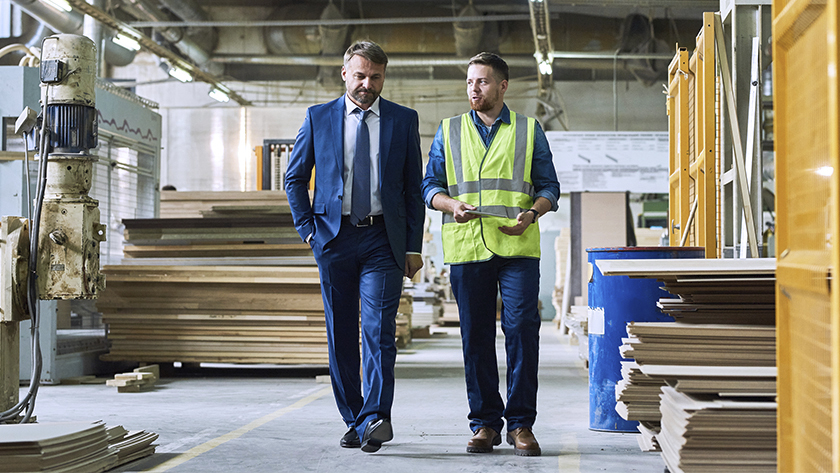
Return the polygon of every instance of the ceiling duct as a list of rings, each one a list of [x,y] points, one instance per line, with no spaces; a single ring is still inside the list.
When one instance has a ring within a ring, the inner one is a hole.
[[[460,57],[471,57],[481,51],[481,42],[484,30],[485,23],[476,21],[468,22],[463,22],[455,21],[453,25],[456,53]],[[474,6],[472,0],[458,13],[457,17],[475,17],[482,15]]]
[[[191,38],[187,36],[183,28],[173,27],[167,27],[165,28],[155,29],[155,31],[203,70],[212,74],[218,73],[214,64],[210,62],[210,53]],[[172,21],[176,20],[158,6],[147,0],[123,0],[122,7],[131,15],[139,19],[153,21]],[[208,66],[215,70],[207,70]]]
[[[268,26],[263,28],[263,34],[268,52],[272,55],[317,55],[321,52],[320,29],[316,26],[277,27]],[[267,20],[312,20],[320,18],[322,10],[318,5],[308,4],[296,4],[282,7],[276,10],[269,16]]]
[[[162,5],[171,12],[183,20],[188,22],[193,21],[209,21],[210,17],[200,5],[193,0],[160,0]],[[198,46],[207,51],[213,51],[216,47],[218,43],[218,33],[216,29],[211,27],[188,27],[185,34],[194,41]]]
[[[331,24],[318,26],[321,48],[320,54],[323,56],[343,56],[347,46],[347,40],[349,29],[349,25],[340,25]],[[337,86],[341,83],[340,79],[339,68],[335,67],[325,67],[321,66],[318,71],[318,82],[325,86]],[[341,20],[345,18],[341,12],[331,1],[323,10],[320,17],[323,20]]]
[[[620,40],[618,50],[621,53],[645,54],[664,53],[669,52],[668,46],[665,41],[655,38],[653,25],[647,16],[639,14],[630,14],[623,21],[620,32]],[[668,68],[669,61],[664,60],[638,59],[628,61],[627,67],[640,82],[649,86],[661,79],[664,71]]]
[[[39,0],[11,0],[30,16],[41,21],[56,33],[76,34],[83,35],[84,15],[74,10],[70,12],[60,11],[54,7]],[[107,40],[104,50],[106,62],[116,66],[125,66],[131,63],[134,59],[136,52],[124,48]]]

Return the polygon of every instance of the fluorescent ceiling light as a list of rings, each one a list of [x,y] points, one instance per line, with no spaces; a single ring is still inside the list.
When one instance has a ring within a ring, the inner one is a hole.
[[[210,97],[219,102],[227,102],[230,100],[228,95],[220,89],[214,88],[210,90],[209,95]]]
[[[128,50],[137,51],[141,49],[140,44],[135,39],[122,34],[118,34],[111,40],[115,43],[119,45]]]
[[[44,2],[54,7],[54,8],[68,12],[72,11],[71,5],[65,0],[44,0]]]
[[[193,78],[190,73],[180,68],[173,66],[169,71],[169,75],[182,82],[190,82]]]

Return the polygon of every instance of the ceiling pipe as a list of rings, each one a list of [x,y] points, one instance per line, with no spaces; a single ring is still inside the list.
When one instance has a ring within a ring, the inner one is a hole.
[[[454,21],[453,26],[456,54],[461,57],[470,57],[480,52],[481,41],[484,30],[484,22],[463,21]],[[462,18],[481,17],[480,13],[474,6],[472,0],[458,13],[457,18]]]
[[[209,20],[209,16],[203,8],[194,0],[160,0],[161,4],[167,9],[186,22],[201,22]],[[188,27],[186,34],[202,48],[208,51],[213,51],[216,47],[218,43],[218,31],[212,27]]]
[[[613,61],[617,59],[620,69],[625,69],[624,62],[632,60],[648,59],[667,60],[672,58],[673,54],[620,54],[616,56],[614,52],[553,52],[553,68],[596,69],[613,70]],[[341,66],[343,62],[342,56],[298,55],[261,55],[257,56],[216,54],[212,59],[213,62],[232,64],[274,65],[321,66]],[[436,67],[445,66],[466,66],[467,58],[450,56],[432,55],[426,57],[414,55],[389,54],[388,68]],[[533,56],[525,55],[502,55],[509,67],[527,67],[534,68],[535,63]]]
[[[203,70],[215,75],[218,71],[209,71],[204,68],[211,66],[210,59],[210,53],[199,45],[191,38],[186,35],[183,28],[169,27],[157,29],[155,31]],[[145,0],[124,0],[122,3],[123,8],[131,15],[138,18],[143,18],[155,21],[167,21],[171,19],[170,15],[160,9],[157,5]]]
[[[50,5],[39,0],[11,0],[32,17],[41,21],[56,33],[83,34],[84,30],[84,15],[74,10],[70,12],[61,11]],[[104,54],[106,62],[115,66],[125,66],[131,63],[137,52],[128,50],[110,41],[105,41]]]

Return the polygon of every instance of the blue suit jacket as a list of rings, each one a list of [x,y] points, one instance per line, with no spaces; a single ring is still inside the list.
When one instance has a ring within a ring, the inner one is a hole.
[[[314,241],[323,247],[338,235],[341,223],[342,202],[344,191],[343,175],[344,157],[343,143],[345,103],[343,96],[335,100],[308,108],[304,122],[298,133],[289,161],[285,179],[285,186],[296,229],[303,240],[312,233]],[[389,243],[399,268],[404,269],[406,251],[421,253],[423,227],[425,211],[421,196],[422,163],[417,112],[384,99],[380,98],[380,196]],[[315,170],[314,199],[310,205],[308,186],[313,166]]]

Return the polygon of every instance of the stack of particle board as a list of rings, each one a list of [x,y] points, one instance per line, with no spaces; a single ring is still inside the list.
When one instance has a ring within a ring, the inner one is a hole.
[[[289,364],[328,364],[323,305],[317,268],[304,266],[158,266],[121,265],[104,267],[103,272],[107,275],[108,287],[96,303],[109,327],[108,337],[111,342],[111,351],[102,359],[114,361],[258,363]]]
[[[676,318],[676,323],[632,322],[627,325],[628,336],[620,348],[623,357],[633,359],[617,389],[617,411],[627,419],[645,421],[639,430],[647,437],[653,436],[653,446],[661,446],[663,458],[671,472],[742,471],[774,471],[775,465],[775,315],[775,260],[705,260],[647,260],[601,261],[597,263],[603,274],[658,278],[673,296],[664,294],[657,304],[661,311]],[[657,417],[648,409],[654,396],[660,397],[661,431],[657,432]],[[762,430],[736,425],[740,422],[754,421]]]
[[[570,338],[570,343],[578,345],[580,359],[588,366],[589,351],[588,344],[588,307],[580,305],[570,306],[570,311],[566,315],[563,322],[569,330]]]
[[[154,451],[153,441],[157,438],[157,434],[148,434],[144,432],[129,434],[120,426],[108,430],[103,423],[77,422],[11,425],[0,425],[0,472],[70,472],[91,473],[102,472],[144,456],[151,455]]]
[[[412,317],[412,330],[419,329],[427,329],[432,325],[437,324],[442,312],[443,291],[437,284],[431,283],[414,283],[412,286],[406,287],[406,291],[413,296]]]
[[[638,364],[632,361],[621,361],[622,379],[616,383],[616,410],[623,419],[652,422],[659,422],[661,418],[659,407],[659,396],[660,388],[665,385],[664,381],[651,378],[643,373]]]
[[[411,324],[413,304],[413,297],[409,294],[404,292],[401,296],[396,318],[396,342],[398,348],[405,348],[411,341]]]
[[[460,321],[458,309],[457,304],[454,300],[443,300],[441,304],[442,309],[440,318],[438,320],[438,325],[459,325]]]
[[[277,214],[290,214],[286,193],[282,191],[252,191],[248,192],[226,191],[207,192],[203,191],[162,191],[160,195],[160,218],[193,218],[225,216],[229,217]]]
[[[758,325],[696,324],[673,322],[631,322],[626,325],[629,337],[620,348],[623,358],[634,359],[641,364],[732,366],[775,366],[775,327]]]
[[[712,395],[689,394],[670,387],[663,387],[661,397],[661,409],[663,414],[661,431],[656,437],[662,449],[662,456],[670,472],[675,473],[707,472],[748,473],[775,473],[777,465],[776,458],[776,426],[777,404],[773,398],[723,398]]]
[[[273,215],[249,217],[157,219],[123,219],[125,240],[124,255],[128,258],[176,258],[227,257],[266,257],[307,256],[312,254],[308,244],[302,243],[296,231],[290,214]]]

